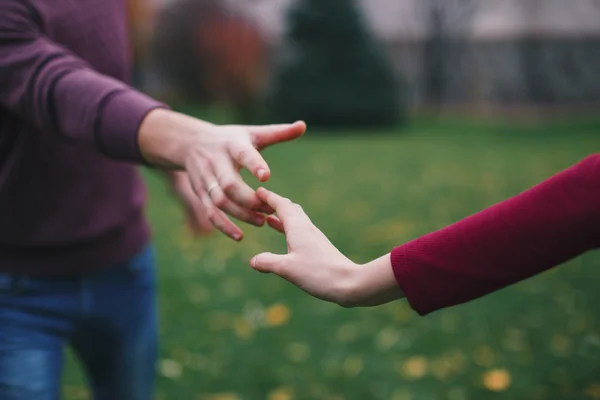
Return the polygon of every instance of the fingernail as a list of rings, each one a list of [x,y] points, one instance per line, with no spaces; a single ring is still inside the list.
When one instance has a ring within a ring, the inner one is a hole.
[[[262,225],[260,226],[264,225],[265,221],[265,218],[263,217],[259,217],[261,218],[257,218],[256,217],[255,222],[257,225]]]
[[[238,241],[242,239],[242,235],[240,234],[234,234],[233,237],[236,241]]]
[[[264,169],[259,169],[257,173],[258,177],[258,178],[262,180],[265,176],[267,171]]]
[[[250,265],[253,267],[255,267],[256,263],[256,257],[253,257],[250,262]]]

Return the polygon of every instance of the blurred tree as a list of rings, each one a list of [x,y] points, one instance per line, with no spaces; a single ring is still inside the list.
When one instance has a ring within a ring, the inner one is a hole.
[[[153,42],[153,56],[159,72],[182,96],[184,101],[202,105],[222,105],[233,110],[238,123],[255,123],[259,117],[260,97],[262,93],[267,51],[260,29],[252,21],[231,11],[224,2],[217,0],[179,0],[164,8],[158,18],[156,32]]]
[[[403,118],[402,90],[400,83],[382,49],[371,35],[354,0],[299,0],[288,14],[289,28],[287,37],[288,53],[276,74],[269,103],[270,108],[275,117],[283,121],[303,119],[311,126],[344,127],[357,126],[387,126],[399,123]]]

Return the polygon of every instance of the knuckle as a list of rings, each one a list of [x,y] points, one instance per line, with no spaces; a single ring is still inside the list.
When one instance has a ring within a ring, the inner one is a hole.
[[[234,180],[229,178],[222,180],[222,181],[220,185],[224,192],[230,192],[235,189],[236,189],[237,185],[237,182]]]
[[[215,225],[217,225],[218,215],[216,209],[213,207],[207,207],[205,210],[205,214],[207,219],[209,220]]]
[[[193,184],[192,187],[193,190],[196,195],[198,195],[204,192],[204,187],[200,184]]]
[[[237,151],[236,157],[237,161],[241,163],[245,163],[244,162],[247,158],[247,152],[245,149],[241,149]]]
[[[227,198],[224,195],[220,194],[216,194],[213,199],[213,203],[216,207],[221,208],[225,207],[226,206],[228,202]]]

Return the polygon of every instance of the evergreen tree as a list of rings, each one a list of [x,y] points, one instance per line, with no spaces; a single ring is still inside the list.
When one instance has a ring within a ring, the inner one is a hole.
[[[286,121],[300,119],[304,120],[311,126],[340,127],[363,127],[386,126],[397,124],[403,118],[401,88],[393,70],[382,49],[370,33],[355,0],[298,0],[289,13],[289,26],[287,47],[289,54],[284,60],[276,75],[270,99],[270,107],[276,118]]]

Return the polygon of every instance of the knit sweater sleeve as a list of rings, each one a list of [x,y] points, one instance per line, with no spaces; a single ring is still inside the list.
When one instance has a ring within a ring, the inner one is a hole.
[[[75,144],[95,148],[112,159],[136,162],[144,162],[138,148],[137,135],[140,124],[149,111],[166,106],[115,79],[97,72],[89,65],[66,48],[48,38],[36,22],[36,9],[28,2],[20,0],[1,0],[0,5],[0,106],[35,127],[41,132]]]
[[[470,301],[547,270],[592,249],[600,246],[600,155],[593,155],[522,193],[444,228],[397,247],[391,253],[391,261],[395,276],[413,309],[422,315],[447,307]]]

